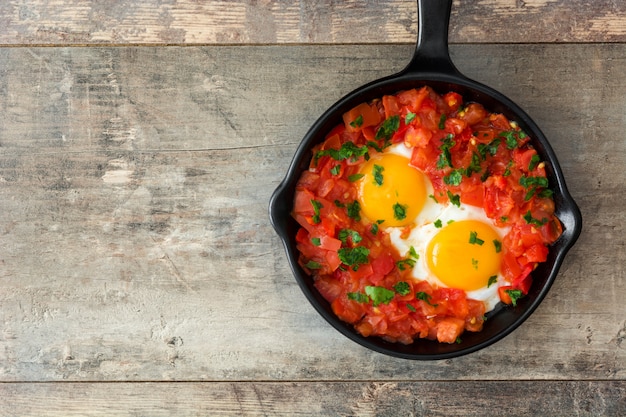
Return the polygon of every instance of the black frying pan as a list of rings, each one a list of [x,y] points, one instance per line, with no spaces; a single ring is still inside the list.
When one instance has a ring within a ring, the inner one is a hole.
[[[568,191],[557,159],[545,136],[531,118],[519,107],[504,95],[461,74],[455,67],[450,58],[448,48],[448,28],[452,0],[418,0],[418,40],[415,52],[408,66],[397,74],[371,82],[346,95],[325,112],[314,124],[303,139],[296,152],[285,178],[272,195],[269,208],[271,222],[284,244],[290,265],[297,281],[305,295],[318,312],[333,326],[347,337],[372,350],[394,356],[410,359],[443,359],[470,353],[494,343],[510,333],[529,317],[544,298],[556,277],[566,253],[573,245],[581,232],[582,220],[580,211]],[[548,260],[540,265],[533,273],[533,284],[527,296],[519,300],[516,307],[500,307],[489,313],[483,330],[477,333],[465,332],[460,344],[443,344],[420,339],[410,345],[391,343],[375,337],[366,338],[358,334],[352,326],[338,319],[333,313],[328,302],[315,289],[312,279],[297,264],[298,255],[295,245],[295,237],[298,227],[290,215],[297,181],[303,171],[308,168],[312,147],[323,140],[327,132],[342,121],[342,114],[363,102],[404,90],[428,85],[441,94],[451,91],[461,94],[466,102],[472,101],[480,103],[491,112],[502,113],[510,120],[516,121],[530,137],[532,144],[546,165],[546,173],[553,190],[557,216],[562,221],[564,232],[560,238],[550,249]]]

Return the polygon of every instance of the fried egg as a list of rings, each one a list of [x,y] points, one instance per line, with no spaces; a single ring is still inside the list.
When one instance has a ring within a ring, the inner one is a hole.
[[[363,213],[368,220],[379,223],[381,228],[389,234],[391,242],[404,258],[416,257],[412,273],[415,280],[425,280],[437,287],[457,288],[465,291],[468,298],[483,301],[487,312],[491,310],[499,303],[498,286],[505,284],[501,270],[501,242],[509,229],[496,226],[485,214],[482,208],[464,204],[457,206],[448,202],[439,204],[434,197],[432,184],[426,175],[409,164],[411,151],[401,144],[388,148],[383,154],[377,154],[360,168],[359,199]],[[407,236],[406,227],[410,225],[411,229]]]

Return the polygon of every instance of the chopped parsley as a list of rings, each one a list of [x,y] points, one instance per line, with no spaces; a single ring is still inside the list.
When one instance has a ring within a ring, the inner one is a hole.
[[[388,141],[399,128],[400,124],[400,119],[398,115],[395,115],[388,118],[382,123],[380,127],[377,131],[375,137],[376,140],[384,139]]]
[[[351,266],[354,271],[357,271],[360,265],[367,264],[369,261],[368,256],[370,251],[368,248],[361,246],[351,248],[340,248],[338,251],[339,258],[342,263],[348,266]]]
[[[347,159],[357,160],[358,158],[364,156],[367,160],[368,150],[368,146],[362,146],[360,147],[349,141],[342,144],[341,148],[339,150],[335,149],[327,149],[318,151],[315,155],[314,158],[316,162],[323,156],[329,156],[333,159],[339,161]]]
[[[337,237],[344,245],[347,244],[347,241],[349,237],[354,245],[361,242],[362,238],[360,234],[356,231],[351,229],[341,229],[338,233]]]
[[[360,292],[348,292],[346,297],[350,300],[356,301],[360,303],[368,303],[370,300],[368,296],[367,295]]]
[[[524,199],[525,201],[529,201],[535,193],[539,188],[544,188],[548,186],[548,179],[545,177],[528,177],[522,176],[519,181],[520,185],[528,189]]]
[[[440,117],[439,123],[438,126],[440,130],[443,130],[445,127],[445,121],[447,120],[447,116],[444,114],[443,113]]]
[[[393,286],[394,290],[400,295],[404,296],[408,294],[409,294],[410,290],[411,290],[410,286],[407,282],[401,281],[400,281]]]
[[[378,186],[382,186],[383,182],[383,177],[382,172],[384,171],[384,167],[379,165],[374,164],[373,169],[374,184]]]
[[[447,194],[447,195],[451,203],[452,204],[458,207],[460,207],[460,195],[458,195],[452,194],[448,189]]]
[[[465,171],[465,175],[470,178],[473,172],[478,173],[481,171],[481,164],[480,157],[477,153],[473,153],[472,158],[472,160],[469,166]]]
[[[484,244],[484,240],[478,238],[478,233],[475,231],[470,231],[469,243],[471,244],[475,244],[481,246]]]
[[[347,213],[348,217],[349,217],[356,221],[360,221],[361,219],[360,213],[361,209],[360,204],[357,199],[351,203],[348,203],[346,207],[347,209]]]
[[[500,133],[500,137],[502,137],[505,139],[505,143],[508,149],[511,150],[515,149],[518,145],[518,141],[515,135],[515,131],[508,131]]]
[[[541,198],[548,198],[552,197],[553,193],[553,191],[549,189],[543,189],[536,195]]]
[[[442,227],[442,223],[441,219],[437,219],[433,224],[436,228],[440,228]]]
[[[374,308],[380,304],[389,304],[395,296],[395,292],[379,286],[365,286],[365,292],[369,297],[372,301]]]
[[[341,165],[339,163],[329,170],[332,175],[337,175],[339,174],[341,169]]]
[[[370,229],[370,232],[374,235],[376,235],[377,234],[379,229],[379,225],[383,223],[385,221],[383,220],[378,220],[374,223],[373,223]]]
[[[491,275],[488,280],[487,287],[489,287],[497,282],[497,275]]]
[[[523,217],[527,224],[531,224],[540,227],[547,223],[548,219],[544,217],[540,220],[537,219],[531,216],[533,215],[529,209],[526,214]]]
[[[405,219],[406,217],[406,212],[407,206],[405,205],[401,205],[400,203],[396,203],[393,205],[394,217],[395,219],[400,221]]]
[[[432,298],[431,297],[428,293],[424,292],[417,292],[416,294],[416,298],[425,302],[430,305],[437,308],[438,304],[431,304],[430,300]]]
[[[411,312],[415,312],[417,311],[415,307],[412,305],[407,303],[406,306]]]
[[[412,268],[415,266],[416,262],[414,259],[403,259],[398,261],[397,260],[396,264],[399,270],[402,271]]]
[[[451,168],[453,167],[452,164],[451,154],[450,150],[456,143],[454,140],[454,135],[450,134],[442,139],[442,144],[439,149],[442,151],[437,162],[437,169],[442,169],[447,166]]]
[[[311,238],[311,243],[315,246],[320,246],[321,244],[321,239],[318,237],[315,237]]]
[[[405,118],[405,124],[409,124],[411,122],[416,118],[416,114],[409,111],[406,115]]]
[[[493,243],[495,248],[495,252],[498,253],[500,253],[502,249],[502,244],[499,240],[495,239],[494,238]]]
[[[358,173],[357,174],[353,174],[348,176],[348,180],[351,182],[355,182],[362,178],[364,175],[365,174]]]
[[[462,169],[456,169],[452,171],[451,172],[451,173],[443,178],[445,184],[454,186],[458,186],[461,184],[462,178]]]
[[[472,267],[476,270],[478,269],[478,265],[479,261],[476,259],[472,258],[471,263],[472,263]]]
[[[539,155],[536,154],[532,156],[530,162],[529,161],[528,171],[531,171],[536,168],[540,161],[540,159]]]
[[[509,289],[504,291],[509,295],[510,299],[511,297],[511,302],[513,306],[516,306],[519,299],[523,297],[523,293],[521,290],[517,289]]]
[[[408,252],[409,256],[415,259],[419,259],[419,254],[418,254],[413,246],[411,246]]]
[[[314,211],[314,216],[313,214],[312,220],[314,224],[317,224],[321,222],[320,211],[323,206],[319,201],[312,199],[310,201]]]
[[[493,140],[488,144],[478,144],[477,148],[479,153],[483,160],[486,159],[487,154],[490,154],[491,156],[495,156],[498,148],[501,143],[501,139],[497,138]]]
[[[548,186],[548,179],[545,177],[528,177],[522,176],[519,181],[520,185],[521,185],[526,188],[533,187],[540,187],[544,188]]]
[[[354,128],[361,127],[363,124],[363,116],[361,115],[359,115],[356,119],[351,122],[350,121],[350,126]]]
[[[307,268],[312,270],[319,269],[322,267],[320,263],[312,260],[309,260],[304,266]]]

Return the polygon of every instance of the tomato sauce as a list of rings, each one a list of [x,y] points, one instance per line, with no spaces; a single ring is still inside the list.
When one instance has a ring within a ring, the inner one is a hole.
[[[292,215],[301,227],[296,236],[300,265],[314,280],[315,286],[339,318],[351,324],[364,336],[378,336],[390,341],[408,344],[421,337],[445,343],[457,342],[464,331],[481,331],[484,322],[485,307],[483,302],[467,298],[465,291],[452,288],[439,288],[411,277],[411,262],[401,257],[381,225],[362,218],[359,211],[355,181],[360,166],[372,154],[393,143],[402,143],[413,152],[409,163],[427,175],[432,183],[436,200],[443,203],[456,198],[460,203],[481,207],[495,225],[510,228],[503,240],[501,273],[509,284],[499,288],[500,300],[509,305],[528,292],[532,281],[531,273],[538,264],[546,260],[550,244],[556,241],[562,232],[561,224],[554,213],[554,205],[543,162],[520,127],[501,114],[490,113],[479,103],[465,103],[460,95],[454,92],[440,95],[427,86],[386,96],[369,103],[360,104],[343,115],[343,122],[328,133],[323,142],[314,148],[309,169],[302,174],[297,184]],[[463,173],[460,181],[450,182],[447,178],[456,170]]]

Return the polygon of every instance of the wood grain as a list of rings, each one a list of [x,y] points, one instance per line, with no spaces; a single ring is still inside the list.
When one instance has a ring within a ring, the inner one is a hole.
[[[297,145],[312,122],[337,98],[363,83],[402,68],[409,58],[411,46],[326,46],[78,48],[0,48],[0,194],[0,306],[0,379],[5,382],[104,381],[316,381],[583,380],[622,381],[626,378],[625,241],[626,149],[624,108],[626,93],[623,71],[626,45],[454,45],[452,55],[461,71],[502,91],[527,110],[547,134],[559,158],[571,191],[581,207],[586,222],[580,240],[568,256],[555,285],[536,313],[518,330],[494,346],[466,357],[429,363],[413,363],[372,353],[345,339],[323,321],[306,302],[289,271],[281,244],[268,223],[267,200],[284,174]],[[45,384],[36,396],[65,387]],[[22,390],[3,385],[17,399]]]
[[[135,416],[194,416],[198,415],[225,416],[390,416],[462,416],[474,417],[512,415],[533,417],[540,415],[571,417],[622,416],[626,411],[626,385],[623,381],[605,382],[527,381],[493,381],[477,384],[471,381],[413,382],[380,381],[375,382],[282,382],[182,383],[121,383],[109,384],[87,383],[57,383],[0,385],[0,412],[4,416]]]
[[[237,44],[376,43],[414,43],[416,34],[416,4],[414,0],[386,0],[371,2],[350,0],[337,2],[300,0],[277,1],[233,0],[223,1],[165,0],[103,1],[79,0],[35,0],[27,2],[12,0],[0,4],[0,45],[102,45]],[[626,3],[612,0],[496,0],[458,1],[454,2],[449,39],[455,43],[616,42],[626,41]]]

